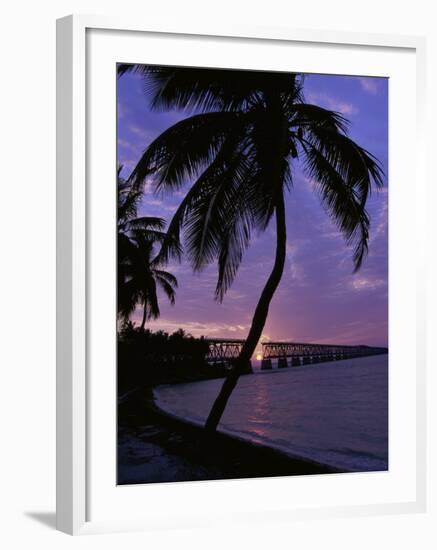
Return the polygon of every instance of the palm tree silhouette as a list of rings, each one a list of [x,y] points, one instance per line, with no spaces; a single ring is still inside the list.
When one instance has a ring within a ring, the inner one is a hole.
[[[142,193],[132,188],[129,182],[121,178],[121,166],[118,171],[118,295],[118,317],[126,322],[138,304],[144,309],[140,329],[143,330],[147,320],[157,318],[160,313],[157,292],[157,287],[161,288],[167,296],[171,304],[175,304],[175,289],[177,285],[177,279],[171,274],[161,269],[154,250],[155,244],[163,242],[165,235],[165,222],[162,218],[150,217],[137,217],[137,209]]]
[[[370,220],[365,208],[367,198],[374,184],[378,187],[383,184],[382,172],[377,159],[347,136],[348,121],[338,113],[305,102],[303,90],[304,77],[298,74],[130,65],[119,65],[119,74],[134,70],[144,75],[144,84],[153,109],[182,109],[190,115],[165,131],[146,149],[131,176],[132,185],[138,190],[147,174],[154,174],[155,190],[175,191],[188,181],[193,183],[172,219],[160,254],[163,258],[180,253],[173,248],[183,230],[187,254],[195,271],[214,261],[218,261],[217,299],[221,301],[233,280],[253,233],[264,231],[274,216],[276,225],[276,248],[273,268],[261,293],[247,338],[233,369],[225,381],[207,419],[206,429],[215,431],[230,396],[245,366],[250,359],[260,338],[268,315],[269,305],[282,277],[286,255],[286,225],[284,199],[285,192],[293,190],[293,162],[301,161],[306,174],[313,180],[325,208],[344,236],[348,245],[352,245],[355,271],[359,269],[367,252]]]

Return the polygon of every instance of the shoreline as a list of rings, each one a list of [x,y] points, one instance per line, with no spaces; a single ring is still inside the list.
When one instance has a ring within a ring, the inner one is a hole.
[[[122,485],[165,482],[231,479],[345,473],[349,470],[340,470],[318,463],[290,456],[283,452],[262,444],[249,441],[240,437],[222,432],[218,432],[214,435],[206,434],[201,426],[170,414],[158,407],[154,399],[152,388],[137,390],[119,399],[118,410],[118,463],[117,484]]]

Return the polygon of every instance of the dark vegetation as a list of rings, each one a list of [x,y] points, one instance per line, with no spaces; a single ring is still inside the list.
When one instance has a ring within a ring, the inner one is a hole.
[[[118,337],[118,387],[120,395],[138,388],[150,388],[157,384],[185,382],[220,377],[224,377],[227,371],[225,365],[207,363],[208,343],[204,338],[196,338],[186,333],[181,329],[171,334],[161,331],[154,332],[136,327],[130,322],[125,322],[120,329]]]

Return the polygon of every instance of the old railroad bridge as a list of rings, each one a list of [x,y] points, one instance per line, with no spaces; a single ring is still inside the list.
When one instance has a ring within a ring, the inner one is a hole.
[[[292,342],[264,342],[262,346],[261,368],[265,370],[272,369],[272,360],[277,360],[278,368],[295,367],[310,364],[383,354],[387,354],[389,349],[382,347],[374,347],[362,345],[340,345]],[[209,349],[207,357],[208,362],[215,363],[223,363],[230,366],[238,356],[245,340],[219,339],[208,339]],[[252,365],[248,365],[248,372]]]

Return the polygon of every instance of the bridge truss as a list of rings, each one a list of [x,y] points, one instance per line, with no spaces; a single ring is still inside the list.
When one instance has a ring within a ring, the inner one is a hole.
[[[354,346],[310,343],[286,342],[267,342],[262,344],[263,351],[261,369],[272,369],[272,359],[278,359],[278,368],[283,368],[289,365],[294,366],[360,357],[383,354],[389,353],[387,348],[358,345]],[[208,339],[208,353],[205,359],[210,363],[224,363],[228,368],[239,355],[245,340],[221,339]],[[251,365],[249,360],[247,368],[251,373]],[[291,359],[291,363],[286,362],[289,357]]]
[[[346,358],[367,356],[388,353],[387,348],[366,346],[334,345],[310,343],[284,342],[270,342],[262,344],[263,348],[263,358],[266,359],[308,357],[322,357],[331,358],[332,360]]]
[[[221,339],[208,339],[209,351],[208,349],[207,360],[209,362],[229,362],[239,356],[241,350],[245,340]]]

